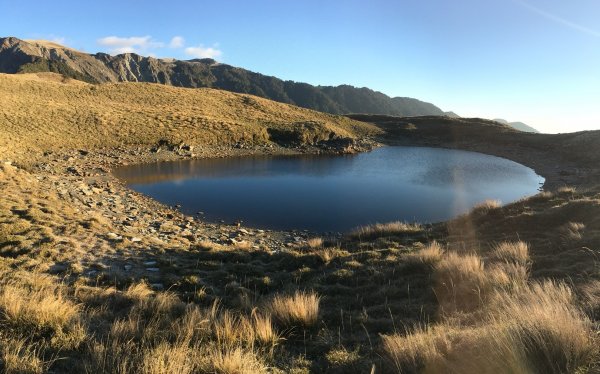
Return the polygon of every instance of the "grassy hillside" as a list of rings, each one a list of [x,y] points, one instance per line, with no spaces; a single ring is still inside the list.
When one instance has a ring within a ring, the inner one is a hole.
[[[183,142],[195,146],[204,145],[245,143],[258,144],[270,141],[273,134],[301,132],[307,136],[300,138],[309,143],[319,140],[327,140],[333,137],[353,137],[378,134],[379,130],[374,126],[345,118],[321,113],[256,97],[211,89],[189,89],[142,83],[126,83],[95,85],[87,84],[51,73],[0,75],[0,130],[3,135],[0,139],[0,154],[18,157],[26,149],[36,151],[56,150],[64,147],[72,149],[123,146],[151,146],[164,139],[173,143]]]

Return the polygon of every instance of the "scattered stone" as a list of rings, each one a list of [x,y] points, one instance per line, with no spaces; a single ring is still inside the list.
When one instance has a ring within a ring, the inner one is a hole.
[[[110,231],[107,235],[108,240],[119,241],[123,239],[123,237],[115,233],[111,232]]]
[[[123,267],[125,271],[130,271],[132,269],[132,265],[124,265],[124,267]]]
[[[71,166],[70,166],[65,170],[70,173],[77,176],[82,176],[82,174],[80,170],[75,167]]]
[[[157,272],[161,269],[154,267],[149,267],[151,268],[146,268],[146,271],[151,272]]]
[[[137,237],[132,237],[131,240],[131,242],[135,243],[137,242],[141,242],[142,240],[141,238]]]
[[[157,261],[154,261],[150,260],[152,261],[147,261],[142,264],[145,266],[153,266],[157,264]]]

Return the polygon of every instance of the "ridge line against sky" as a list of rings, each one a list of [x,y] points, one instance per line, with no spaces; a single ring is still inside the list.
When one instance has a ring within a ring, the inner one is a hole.
[[[133,1],[108,0],[100,4],[57,0],[51,3],[35,1],[25,3],[0,0],[0,12],[4,15],[0,35],[31,39],[50,39],[73,48],[93,53],[100,51],[111,53],[135,52],[144,55],[184,59],[209,58],[278,78],[320,85],[349,84],[373,89],[391,96],[407,96],[430,102],[442,108],[462,115],[522,121],[544,132],[566,132],[600,128],[600,70],[597,66],[600,56],[600,31],[594,29],[600,10],[600,2],[593,0],[566,2],[559,0],[455,0],[396,1],[388,0],[344,0],[291,2],[271,0],[241,2],[230,0],[217,2],[172,0],[168,5],[154,0],[145,1],[143,7]]]

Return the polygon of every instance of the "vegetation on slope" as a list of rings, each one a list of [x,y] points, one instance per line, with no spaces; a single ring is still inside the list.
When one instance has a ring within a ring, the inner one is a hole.
[[[288,139],[307,144],[339,138],[373,135],[380,132],[375,126],[340,117],[321,113],[251,96],[210,89],[185,89],[145,83],[126,83],[95,85],[85,84],[75,80],[66,80],[57,74],[43,73],[42,74],[0,75],[0,99],[3,104],[0,108],[0,128],[3,134],[0,140],[0,151],[4,154],[23,154],[25,150],[55,150],[64,147],[74,149],[81,148],[153,146],[163,140],[177,145],[182,142],[193,146],[217,144],[228,145],[239,143],[258,144]]]

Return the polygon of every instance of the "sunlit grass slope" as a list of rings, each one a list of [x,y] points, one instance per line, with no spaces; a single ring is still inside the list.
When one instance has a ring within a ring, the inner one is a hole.
[[[127,83],[92,85],[69,79],[53,73],[13,75],[0,74],[0,133],[0,154],[24,155],[33,150],[53,150],[61,148],[103,147],[147,145],[155,144],[160,140],[166,140],[176,143],[183,141],[191,145],[246,143],[264,143],[270,139],[269,130],[282,131],[304,131],[309,142],[326,139],[331,136],[350,137],[379,133],[377,129],[372,125],[247,95],[236,94],[212,89],[196,89],[176,88],[157,84]]]

